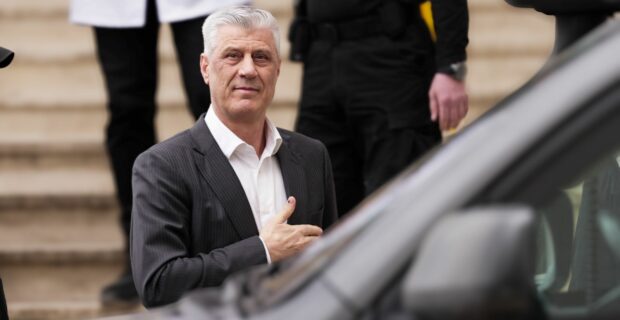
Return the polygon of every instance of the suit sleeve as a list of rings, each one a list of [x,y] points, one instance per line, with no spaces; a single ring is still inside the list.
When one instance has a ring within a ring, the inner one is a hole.
[[[182,163],[171,164],[158,154],[148,151],[138,157],[134,165],[133,174],[133,203],[130,239],[130,251],[132,270],[137,291],[146,307],[158,306],[176,301],[186,292],[196,288],[220,285],[229,274],[253,265],[267,263],[262,243],[257,235],[207,253],[191,254],[191,236],[189,230],[192,203],[191,198],[192,193],[182,174]]]
[[[469,18],[468,13],[467,0],[431,0],[434,22],[437,35],[436,48],[436,64],[438,68],[444,67],[454,63],[466,60],[466,47],[468,43],[468,34]]]
[[[324,202],[323,223],[322,229],[326,229],[336,221],[338,217],[337,207],[335,193],[335,189],[333,177],[333,173],[329,154],[325,146],[322,146],[324,163],[324,194],[325,198]]]

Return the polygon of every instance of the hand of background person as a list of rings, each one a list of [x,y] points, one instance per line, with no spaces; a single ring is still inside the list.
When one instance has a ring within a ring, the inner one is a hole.
[[[440,73],[436,73],[433,79],[429,92],[431,121],[439,121],[440,129],[443,131],[456,128],[460,122],[466,116],[468,109],[468,97],[465,90],[465,86],[464,82],[459,81],[445,74]]]
[[[272,262],[276,262],[280,260],[284,259],[297,253],[303,249],[322,234],[322,228],[312,225],[289,225],[286,222],[295,210],[296,200],[294,197],[289,197],[284,209],[263,227],[260,233],[260,236],[268,250]]]

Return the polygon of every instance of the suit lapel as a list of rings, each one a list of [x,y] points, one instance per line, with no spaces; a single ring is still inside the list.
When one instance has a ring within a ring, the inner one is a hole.
[[[285,189],[287,196],[294,196],[297,200],[295,212],[291,216],[288,221],[289,224],[302,224],[307,223],[307,218],[303,215],[307,210],[307,194],[305,172],[301,164],[301,160],[297,154],[291,148],[289,140],[290,137],[284,132],[280,130],[280,133],[283,139],[283,143],[278,151],[277,156],[282,174]]]
[[[215,141],[204,120],[204,113],[190,131],[193,140],[195,152],[194,155],[194,160],[202,176],[207,182],[222,204],[228,216],[239,236],[243,239],[258,235],[258,231],[250,205],[242,186],[234,170],[225,156]]]

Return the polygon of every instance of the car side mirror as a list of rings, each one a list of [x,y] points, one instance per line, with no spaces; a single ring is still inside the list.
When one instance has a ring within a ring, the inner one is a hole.
[[[402,302],[406,311],[422,319],[530,319],[539,310],[536,302],[534,280],[534,254],[535,250],[534,215],[532,209],[514,206],[473,208],[472,209],[447,216],[438,222],[428,233],[414,262],[405,277],[401,293]]]

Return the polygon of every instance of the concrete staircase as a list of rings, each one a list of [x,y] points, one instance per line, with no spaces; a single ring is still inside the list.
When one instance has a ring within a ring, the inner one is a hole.
[[[104,88],[100,72],[95,60],[92,35],[90,28],[73,26],[67,23],[68,0],[2,0],[0,7],[0,45],[16,51],[16,58],[10,67],[0,70],[0,275],[3,279],[11,319],[82,319],[129,311],[103,310],[97,301],[101,286],[117,277],[122,267],[122,241],[117,221],[117,211],[111,179],[103,146],[103,130],[106,120]],[[468,87],[470,95],[470,112],[464,125],[471,122],[496,102],[528,79],[544,62],[550,51],[553,34],[552,20],[540,14],[511,8],[500,0],[470,0],[470,34]],[[158,99],[160,106],[157,120],[160,139],[165,138],[191,125],[192,121],[185,107],[168,28],[163,27],[160,44],[161,66]],[[269,116],[281,127],[292,128],[299,94],[301,65],[284,61],[275,99]],[[273,12],[282,24],[284,34],[291,17],[291,1],[259,0],[254,3]],[[283,52],[288,52],[288,43],[283,36]]]
[[[468,47],[468,60],[469,72],[467,80],[467,88],[470,100],[470,110],[459,130],[476,119],[508,94],[524,84],[545,62],[552,51],[554,35],[554,17],[547,16],[529,9],[519,9],[511,7],[502,0],[469,0],[470,18],[470,43]]]

